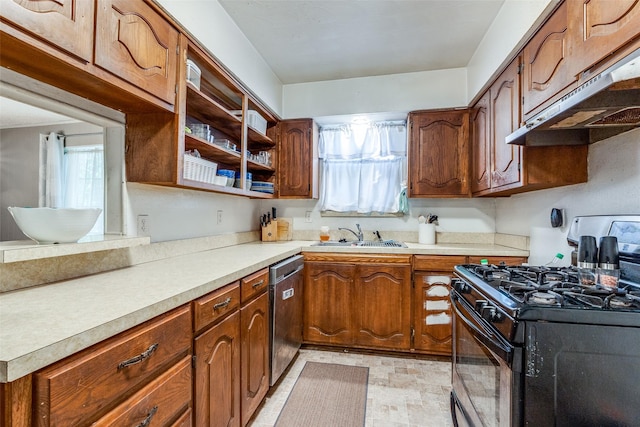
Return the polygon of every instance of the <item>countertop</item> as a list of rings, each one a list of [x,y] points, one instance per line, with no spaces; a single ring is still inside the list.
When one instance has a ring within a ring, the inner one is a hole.
[[[267,243],[255,242],[172,257],[116,270],[0,294],[0,382],[10,382],[139,324],[290,256],[306,251],[321,252],[433,254],[441,255],[528,256],[528,251],[491,244],[446,244],[426,245],[407,243],[408,248],[342,248],[311,246],[314,242],[306,241],[282,241]]]

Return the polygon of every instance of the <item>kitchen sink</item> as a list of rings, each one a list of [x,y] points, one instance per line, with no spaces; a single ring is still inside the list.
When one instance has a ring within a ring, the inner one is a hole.
[[[311,246],[334,247],[362,247],[385,248],[407,248],[406,244],[402,242],[393,240],[386,240],[380,241],[374,240],[376,241],[322,241],[314,244]]]

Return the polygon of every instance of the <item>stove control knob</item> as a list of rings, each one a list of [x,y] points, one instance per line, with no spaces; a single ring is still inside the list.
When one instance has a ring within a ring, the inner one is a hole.
[[[454,280],[452,283],[453,288],[461,294],[467,294],[471,292],[471,288],[467,283],[462,280]]]
[[[485,305],[480,310],[481,317],[486,320],[492,323],[497,323],[502,321],[503,317],[501,313],[493,306]]]

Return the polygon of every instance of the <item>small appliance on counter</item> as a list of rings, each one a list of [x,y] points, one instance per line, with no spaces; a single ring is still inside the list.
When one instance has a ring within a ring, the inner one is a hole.
[[[455,426],[633,426],[640,420],[640,403],[637,374],[640,370],[640,216],[582,216],[574,219],[567,237],[569,244],[576,248],[573,265],[569,267],[484,265],[469,264],[455,266],[451,294],[453,321],[451,412]],[[598,279],[585,285],[580,270],[596,268]],[[619,280],[605,277],[611,272],[619,272]],[[618,282],[608,286],[607,280]]]

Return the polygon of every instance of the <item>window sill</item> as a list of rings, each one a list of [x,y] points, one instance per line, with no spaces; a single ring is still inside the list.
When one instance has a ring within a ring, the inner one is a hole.
[[[108,250],[125,248],[150,244],[150,237],[129,237],[117,235],[101,235],[97,236],[85,236],[76,243],[56,244],[38,244],[30,240],[0,242],[0,263],[9,263],[49,258]]]

